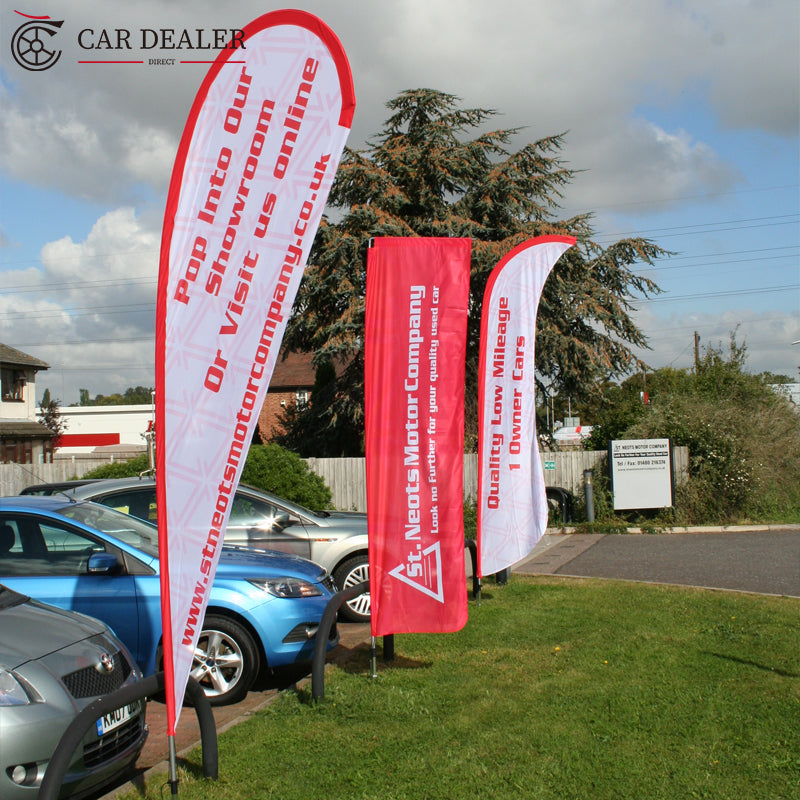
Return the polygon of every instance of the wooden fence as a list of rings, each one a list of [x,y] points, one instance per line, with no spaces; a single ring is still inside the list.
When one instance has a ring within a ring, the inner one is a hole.
[[[51,464],[24,465],[16,464],[0,464],[0,496],[16,495],[28,485],[63,481],[82,476],[90,470],[114,460],[124,460],[119,454],[101,459],[94,455],[76,456],[56,460]],[[361,458],[318,459],[311,458],[307,462],[311,470],[322,477],[331,490],[336,509],[366,511],[366,483],[365,460]],[[546,485],[561,487],[579,496],[584,492],[584,470],[595,468],[607,458],[607,452],[571,450],[541,453]],[[477,498],[477,454],[465,454],[464,459],[464,499]],[[673,451],[673,467],[676,483],[683,483],[687,479],[688,451],[686,447],[675,447]]]
[[[362,511],[366,510],[366,483],[365,462],[363,458],[332,459],[312,459],[307,460],[311,470],[320,475],[331,489],[334,503],[335,508]],[[607,457],[606,451],[567,451],[555,453],[543,453],[542,458],[545,468],[544,472],[546,485],[562,487],[574,493],[583,491],[583,473],[585,469],[592,469]],[[477,499],[478,471],[477,454],[465,454],[464,459],[464,499]]]
[[[0,464],[0,496],[9,496],[18,494],[26,486],[42,483],[54,483],[82,477],[85,473],[100,466],[106,465],[113,461],[121,461],[126,459],[117,455],[110,457],[99,457],[92,455],[88,457],[78,456],[60,459],[56,457],[53,463],[33,464],[24,464],[8,463]]]

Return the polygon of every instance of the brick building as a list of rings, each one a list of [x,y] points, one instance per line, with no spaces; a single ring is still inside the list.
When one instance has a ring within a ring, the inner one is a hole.
[[[291,404],[301,406],[308,402],[315,380],[315,369],[313,363],[313,353],[289,353],[279,357],[274,369],[266,397],[260,413],[257,430],[263,442],[269,442],[273,437],[273,430],[280,429],[279,416],[284,407]]]

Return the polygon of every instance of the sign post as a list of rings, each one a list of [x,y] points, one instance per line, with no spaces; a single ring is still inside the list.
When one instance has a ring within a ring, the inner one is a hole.
[[[609,445],[609,460],[615,510],[662,508],[672,506],[674,501],[674,479],[672,465],[672,448],[670,439],[650,439],[646,440],[612,440]]]

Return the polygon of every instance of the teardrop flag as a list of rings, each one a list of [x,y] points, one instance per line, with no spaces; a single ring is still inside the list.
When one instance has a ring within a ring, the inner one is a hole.
[[[514,564],[530,552],[545,530],[548,516],[544,479],[536,436],[534,381],[534,353],[536,321],[539,302],[547,277],[558,259],[576,241],[574,237],[544,236],[523,242],[507,254],[492,271],[485,290],[481,321],[479,368],[478,545],[478,570],[480,576],[497,573]]]
[[[156,319],[156,461],[164,658],[168,735],[173,736],[216,568],[233,497],[278,354],[283,334],[353,117],[355,101],[349,64],[339,39],[319,18],[299,10],[269,12],[252,22],[217,57],[198,91],[180,142],[169,189],[162,236]]]

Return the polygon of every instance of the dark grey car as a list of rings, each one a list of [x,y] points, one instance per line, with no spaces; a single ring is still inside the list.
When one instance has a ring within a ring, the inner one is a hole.
[[[140,679],[141,674],[128,651],[104,624],[90,617],[56,608],[31,599],[0,584],[0,768],[0,797],[4,800],[31,800],[36,797],[47,766],[64,732],[81,710],[97,699]],[[85,735],[70,761],[62,788],[62,796],[79,797],[93,793],[115,781],[137,758],[146,740],[145,703],[143,698],[102,717]]]

